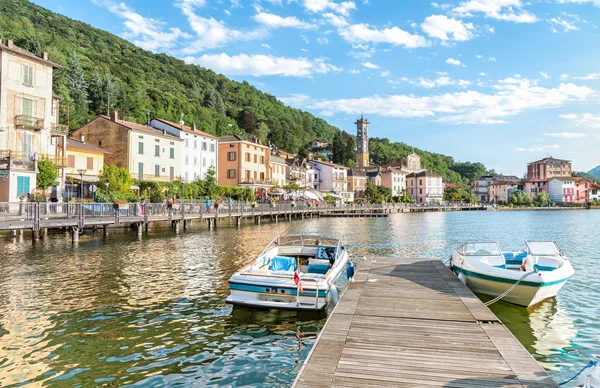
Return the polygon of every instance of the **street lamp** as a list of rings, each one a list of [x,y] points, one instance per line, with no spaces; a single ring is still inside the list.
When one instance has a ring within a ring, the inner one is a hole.
[[[80,175],[80,198],[83,198],[83,178],[84,174],[88,171],[85,169],[79,169],[77,170]]]
[[[109,197],[108,192],[109,182],[105,182],[105,192],[106,196],[105,201],[109,202],[107,201],[109,200],[108,197]]]
[[[185,179],[183,177],[181,178],[182,190],[181,196],[182,200],[182,204],[185,200]]]

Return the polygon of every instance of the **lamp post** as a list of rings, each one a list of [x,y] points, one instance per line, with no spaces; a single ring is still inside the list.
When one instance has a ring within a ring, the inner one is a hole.
[[[182,204],[185,200],[185,178],[182,177],[181,179],[182,189],[181,197],[182,199]]]
[[[105,193],[106,197],[105,199],[107,202],[109,197],[108,192],[109,182],[105,182]]]
[[[84,169],[79,169],[77,170],[80,175],[80,197],[82,200],[83,196],[83,177],[86,171],[88,170]]]

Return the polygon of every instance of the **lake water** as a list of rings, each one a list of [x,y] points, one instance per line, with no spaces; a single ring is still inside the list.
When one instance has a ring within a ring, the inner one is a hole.
[[[521,249],[525,239],[556,240],[571,259],[576,272],[557,297],[529,310],[498,302],[491,308],[523,344],[558,382],[570,377],[600,352],[600,290],[597,280],[600,276],[600,211],[587,211],[523,211],[396,214],[388,218],[358,219],[328,218],[237,227],[222,227],[209,232],[202,223],[193,224],[191,232],[175,236],[167,228],[151,230],[150,235],[139,241],[134,233],[115,231],[105,241],[101,235],[81,235],[79,246],[72,246],[67,234],[51,234],[44,240],[33,245],[28,238],[13,240],[7,236],[0,237],[0,386],[29,384],[71,387],[77,385],[141,385],[290,386],[326,318],[283,313],[233,309],[223,302],[228,294],[227,279],[237,269],[257,255],[274,235],[280,233],[316,233],[341,237],[356,263],[366,255],[437,257],[446,260],[459,245],[468,240],[498,240],[503,249]]]

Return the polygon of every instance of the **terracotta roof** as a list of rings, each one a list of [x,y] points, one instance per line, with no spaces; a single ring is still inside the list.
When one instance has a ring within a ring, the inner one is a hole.
[[[62,100],[62,97],[55,93],[53,93],[53,98],[57,99]]]
[[[113,154],[103,149],[84,142],[82,142],[73,138],[67,138],[67,150],[73,149],[78,150],[87,151],[96,153],[111,154]]]
[[[280,157],[276,155],[271,155],[269,161],[270,162],[272,162],[280,164],[286,164],[286,160],[285,159]]]
[[[547,180],[549,181],[557,179],[555,180],[566,181],[574,181],[574,178],[572,177],[554,177]]]
[[[28,57],[28,58],[42,62],[46,64],[55,68],[62,68],[62,66],[48,60],[46,60],[22,48],[12,45],[10,46],[0,43],[0,50],[5,50]]]
[[[403,170],[400,168],[391,166],[391,165],[386,166],[388,167],[382,168],[381,172],[383,173],[387,172],[398,173],[407,174],[410,172],[408,171]]]
[[[551,156],[532,162],[528,163],[528,165],[536,163],[545,162],[545,163],[552,162],[559,162],[570,163],[570,161],[568,160],[566,160],[554,158]]]
[[[114,121],[106,115],[101,115],[97,117],[113,122],[122,126],[138,132],[149,133],[147,134],[163,136],[171,138],[175,140],[182,141],[178,136],[174,136],[167,133],[163,133],[163,131],[146,125],[120,119]]]
[[[432,172],[428,171],[421,171],[423,172],[415,173],[411,173],[406,177],[422,177],[426,176],[431,177],[441,177],[441,176]]]
[[[365,171],[355,168],[349,168],[348,171],[348,176],[359,177],[367,177],[367,175]]]
[[[312,160],[309,162],[316,163],[328,166],[335,168],[343,169],[347,169],[347,167],[329,162],[313,160]]]
[[[178,129],[188,132],[201,135],[212,138],[216,139],[218,137],[205,132],[195,128],[195,130],[188,126],[187,126],[167,120],[159,118],[155,118],[152,120],[156,120],[171,126]]]

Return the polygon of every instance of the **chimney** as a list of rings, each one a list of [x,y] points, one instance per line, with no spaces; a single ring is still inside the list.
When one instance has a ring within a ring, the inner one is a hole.
[[[81,143],[85,143],[85,138],[84,134],[80,134],[80,139]]]
[[[47,52],[43,52],[42,55],[42,59],[47,61],[48,59],[48,54]]]
[[[110,119],[113,121],[117,121],[118,119],[118,111],[119,110],[115,109],[111,112]]]
[[[191,126],[191,130],[193,131],[197,131],[195,130],[197,129],[195,123],[193,122]]]
[[[8,40],[7,42],[7,46],[10,47],[14,46],[13,45],[13,41],[12,40]]]

